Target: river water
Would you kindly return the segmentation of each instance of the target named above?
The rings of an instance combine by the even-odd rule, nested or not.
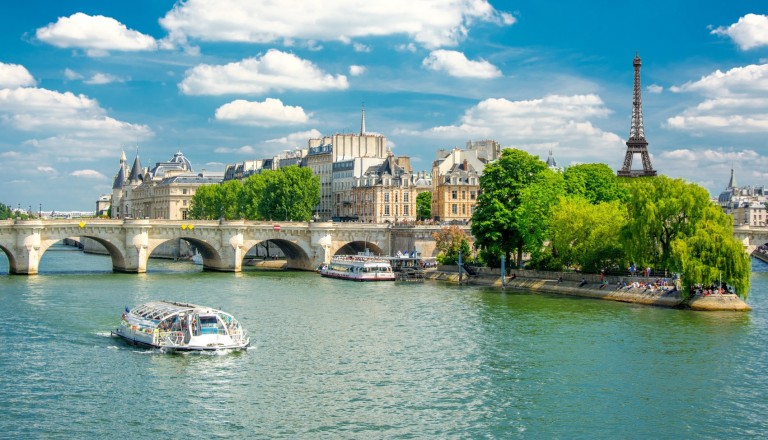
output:
[[[426,282],[422,284],[358,283],[321,278],[314,273],[280,272],[208,273],[189,263],[150,260],[147,274],[112,274],[110,259],[57,248],[44,254],[38,276],[9,276],[6,257],[0,255],[0,438],[357,438],[735,438],[768,437],[768,266],[755,260],[749,313],[693,312],[619,303]],[[171,299],[210,305],[232,312],[251,331],[253,347],[246,352],[221,355],[173,355],[130,347],[108,335],[117,326],[123,308],[154,299]]]

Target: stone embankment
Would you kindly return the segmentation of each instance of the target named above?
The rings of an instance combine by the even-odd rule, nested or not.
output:
[[[733,294],[718,294],[706,296],[697,296],[686,300],[674,286],[653,289],[642,287],[618,287],[624,283],[638,282],[642,284],[653,283],[656,278],[605,276],[608,283],[601,288],[600,276],[565,272],[551,272],[524,270],[515,270],[507,277],[503,286],[499,272],[481,268],[475,276],[462,275],[463,281],[473,285],[483,285],[522,291],[568,295],[665,307],[713,311],[747,311],[752,309],[742,299]],[[456,266],[440,266],[437,271],[428,271],[425,275],[429,279],[458,282],[460,278]]]

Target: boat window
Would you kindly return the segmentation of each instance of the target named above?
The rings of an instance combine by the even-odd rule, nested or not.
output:
[[[200,326],[200,334],[214,334],[218,333],[218,324],[216,316],[199,316]]]

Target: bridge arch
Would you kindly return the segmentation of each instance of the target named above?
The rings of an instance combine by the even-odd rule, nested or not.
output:
[[[40,240],[39,257],[41,259],[45,252],[53,245],[67,239],[76,239],[89,238],[101,244],[108,252],[112,262],[113,271],[122,271],[121,268],[126,268],[126,258],[120,247],[114,243],[108,238],[93,234],[83,233],[76,235],[71,235],[71,231],[64,230],[59,233],[53,233]]]
[[[147,260],[151,257],[152,252],[164,244],[178,239],[182,239],[188,242],[195,247],[203,258],[203,270],[221,270],[220,268],[228,266],[218,249],[210,243],[202,239],[196,237],[185,235],[181,235],[176,237],[166,237],[148,240],[147,249]]]
[[[335,249],[331,248],[331,255],[354,255],[367,251],[375,255],[386,255],[386,251],[375,243],[362,240],[360,241],[352,241],[340,244]]]
[[[287,263],[286,268],[290,269],[305,270],[313,270],[313,259],[307,249],[305,249],[299,241],[292,241],[287,239],[275,238],[264,238],[259,240],[248,240],[243,243],[243,251],[241,257],[241,264],[247,253],[253,248],[264,243],[268,242],[278,247],[284,255]]]
[[[7,258],[8,262],[8,273],[15,273],[17,272],[16,267],[16,260],[14,254],[10,250],[5,247],[1,245],[0,244],[0,249],[4,254]]]

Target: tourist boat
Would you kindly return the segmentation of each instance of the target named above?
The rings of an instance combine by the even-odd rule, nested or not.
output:
[[[320,276],[358,281],[395,281],[395,275],[388,260],[373,256],[360,254],[356,255],[333,256],[331,262],[326,266],[321,266],[319,270]]]
[[[119,327],[111,334],[122,338],[133,345],[177,351],[205,351],[246,349],[250,342],[247,332],[233,316],[220,310],[199,305],[168,301],[156,301],[146,303],[130,309],[126,308]]]

